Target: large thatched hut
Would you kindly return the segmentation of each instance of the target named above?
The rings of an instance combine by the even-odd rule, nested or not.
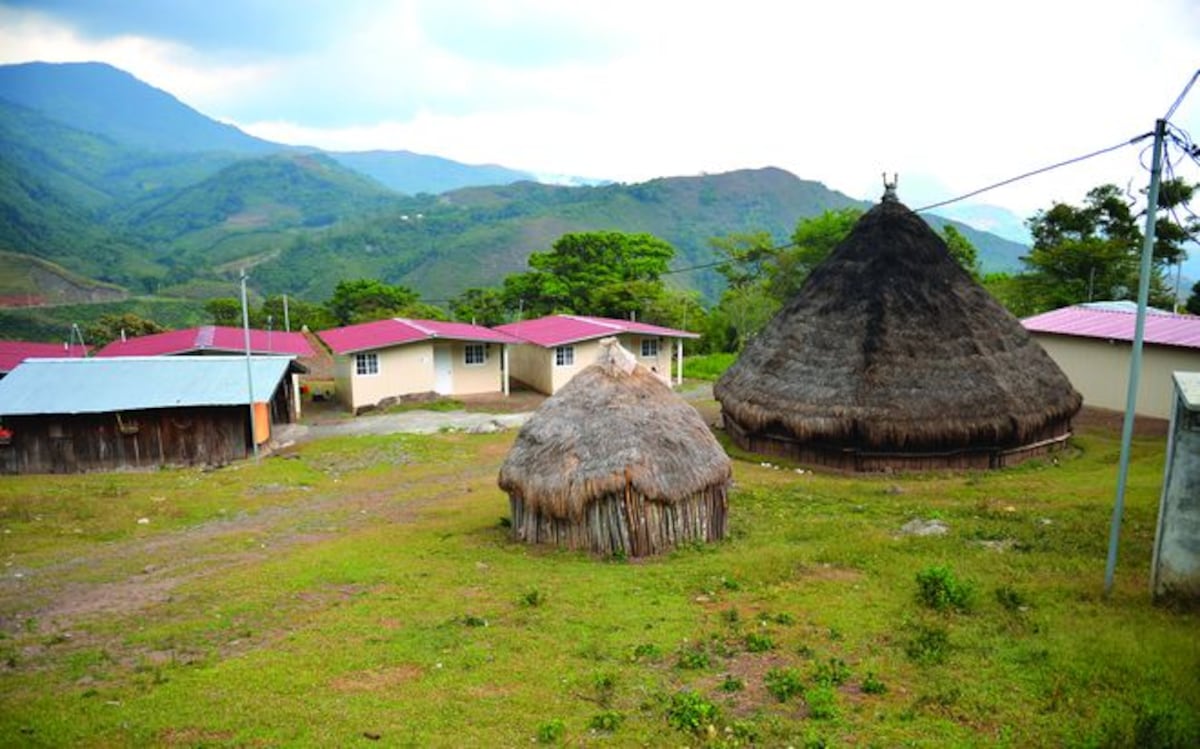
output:
[[[725,535],[730,461],[697,412],[613,339],[604,339],[600,356],[539,408],[522,428],[499,473],[499,487],[510,495],[513,534],[521,541],[589,551],[596,554],[638,557],[659,553],[686,542],[718,540]]]
[[[889,192],[883,201],[865,214],[825,261],[815,268],[800,290],[750,343],[714,388],[728,433],[737,445],[752,452],[789,457],[803,462],[856,471],[999,467],[1061,447],[1070,434],[1070,421],[1082,402],[1065,375],[1016,320],[951,258],[943,240]]]

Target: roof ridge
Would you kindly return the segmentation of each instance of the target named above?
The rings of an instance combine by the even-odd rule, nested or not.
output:
[[[414,320],[406,318],[398,318],[392,318],[398,322],[405,324],[415,329],[425,335],[431,337],[436,337],[437,333],[433,330],[417,323]]]
[[[614,330],[623,331],[627,331],[627,326],[615,324],[608,319],[604,319],[591,316],[579,315],[565,314],[561,316],[577,321],[589,323]]]
[[[192,344],[198,348],[211,348],[214,342],[216,330],[214,325],[197,326],[195,337]]]

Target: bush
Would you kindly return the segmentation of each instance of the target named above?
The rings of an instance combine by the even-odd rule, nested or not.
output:
[[[770,636],[766,633],[752,632],[745,636],[745,644],[747,651],[756,653],[768,651],[774,649],[775,646]]]
[[[826,720],[835,718],[837,714],[836,701],[836,692],[831,686],[817,686],[805,692],[805,700],[809,710],[809,718],[820,720]]]
[[[556,743],[562,739],[565,734],[565,723],[560,719],[553,719],[542,723],[538,726],[536,736],[539,743]]]
[[[950,567],[932,566],[918,572],[916,578],[918,589],[918,600],[927,607],[939,611],[953,609],[967,613],[972,607],[973,591],[971,584],[958,581]]]
[[[669,725],[679,730],[699,733],[717,722],[719,715],[718,707],[693,690],[685,690],[674,695],[668,708],[667,717]]]
[[[925,665],[930,665],[944,662],[948,655],[950,647],[948,630],[943,627],[920,626],[916,634],[906,647],[906,653],[913,661]]]
[[[774,696],[779,702],[785,702],[804,691],[803,682],[799,671],[794,668],[773,668],[768,671],[764,678],[764,683],[768,692]]]
[[[589,727],[596,731],[612,732],[618,729],[623,721],[623,715],[617,711],[607,710],[592,717],[589,723]]]

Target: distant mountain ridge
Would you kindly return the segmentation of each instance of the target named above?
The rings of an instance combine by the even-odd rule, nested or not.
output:
[[[226,289],[236,268],[254,266],[253,283],[262,291],[325,299],[340,278],[374,277],[411,286],[428,299],[444,299],[468,287],[497,284],[507,273],[526,269],[526,258],[569,231],[608,230],[654,233],[679,250],[670,282],[715,299],[722,281],[712,269],[711,237],[760,229],[785,242],[799,220],[830,209],[870,205],[776,168],[654,179],[640,184],[539,185],[529,173],[494,165],[469,165],[405,151],[334,153],[269,143],[213,121],[169,95],[105,64],[29,64],[0,67],[0,249],[42,257],[77,273],[139,293],[157,293],[201,299],[212,289]],[[976,246],[988,270],[1014,268],[1025,247],[955,223]]]

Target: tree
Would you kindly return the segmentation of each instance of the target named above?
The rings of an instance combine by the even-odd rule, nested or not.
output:
[[[1038,305],[1042,310],[1093,300],[1134,298],[1138,288],[1141,255],[1144,238],[1130,200],[1114,185],[1107,184],[1088,191],[1083,208],[1057,202],[1048,210],[1039,212],[1028,222],[1034,241],[1030,254],[1022,259],[1026,266],[1030,289],[1038,298]],[[1177,222],[1170,217],[1172,209],[1191,200],[1195,187],[1181,180],[1173,179],[1161,183],[1159,207],[1163,214],[1155,218],[1156,238],[1149,282],[1152,305],[1168,307],[1174,305],[1164,279],[1164,266],[1186,256],[1182,246],[1197,234],[1196,222]]]
[[[1194,315],[1200,315],[1200,280],[1193,285],[1191,294],[1185,306],[1186,311]]]
[[[455,319],[462,321],[470,321],[480,325],[493,326],[505,323],[509,318],[504,296],[501,290],[494,288],[469,288],[449,301]]]
[[[212,298],[205,302],[204,309],[211,316],[213,325],[224,326],[240,326],[242,322],[242,312],[240,300],[231,297]]]
[[[407,315],[417,317],[428,315],[432,308],[420,303],[418,294],[407,287],[390,285],[374,279],[341,280],[337,285],[332,296],[325,305],[338,325],[345,325]]]
[[[723,259],[714,269],[726,279],[727,287],[736,289],[757,282],[763,278],[769,266],[776,262],[780,250],[768,231],[759,231],[747,233],[737,233],[710,239],[709,244]]]
[[[503,293],[508,309],[521,309],[525,317],[565,312],[622,318],[644,309],[663,292],[661,278],[675,252],[671,245],[649,234],[630,234],[610,231],[565,234],[554,243],[550,251],[532,253],[528,261],[531,272],[511,275],[505,279]]]
[[[282,294],[265,298],[260,309],[252,318],[257,327],[267,326],[275,330],[285,330],[285,324],[293,331],[300,331],[304,326],[312,330],[319,330],[335,327],[337,322],[328,309],[323,305],[288,297],[287,311],[285,316]]]
[[[102,315],[84,331],[87,345],[95,347],[101,347],[124,336],[133,337],[164,332],[166,328],[152,320],[141,317],[131,312],[120,314],[115,313]]]
[[[942,229],[942,237],[946,244],[950,255],[977,281],[981,279],[981,270],[979,262],[977,249],[966,237],[953,226],[949,224],[945,224]]]

